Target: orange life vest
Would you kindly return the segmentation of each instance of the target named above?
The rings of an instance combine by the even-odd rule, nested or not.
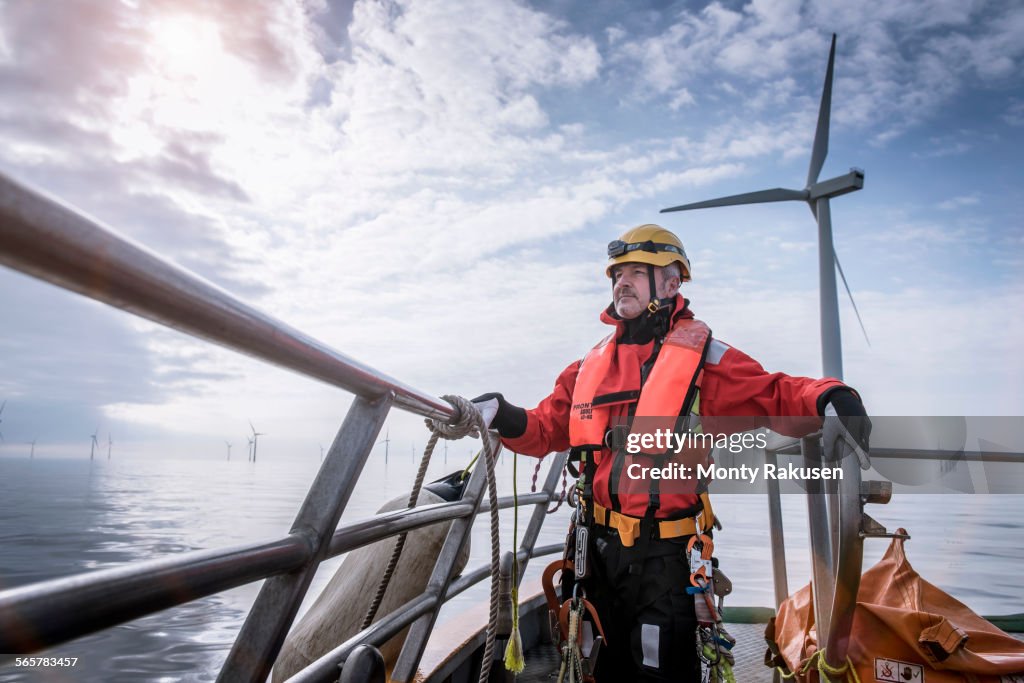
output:
[[[605,445],[605,435],[610,425],[612,405],[637,402],[633,421],[646,431],[655,425],[673,429],[676,416],[689,413],[698,393],[703,365],[711,339],[711,331],[703,322],[692,319],[679,320],[665,338],[649,375],[642,386],[625,386],[625,374],[616,370],[616,345],[613,335],[609,335],[590,351],[581,363],[575,383],[569,420],[570,446],[598,451]],[[612,385],[607,381],[614,374]],[[663,418],[653,422],[648,418]]]

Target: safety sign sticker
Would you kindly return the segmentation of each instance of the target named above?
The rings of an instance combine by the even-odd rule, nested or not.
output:
[[[925,679],[923,666],[905,662],[880,658],[876,658],[874,662],[875,680],[884,683],[924,683]]]

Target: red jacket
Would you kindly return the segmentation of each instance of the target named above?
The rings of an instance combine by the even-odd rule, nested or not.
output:
[[[742,352],[713,338],[705,362],[700,391],[700,413],[703,420],[717,416],[750,420],[728,420],[727,427],[715,429],[726,434],[763,425],[790,436],[801,436],[818,428],[820,411],[819,399],[831,389],[846,385],[833,378],[816,379],[766,372],[760,364]],[[539,457],[570,447],[568,428],[570,409],[580,361],[573,361],[558,377],[553,391],[534,408],[527,411],[526,431],[519,437],[502,439],[504,445],[515,452]],[[617,344],[618,370],[623,376],[614,380],[640,388],[640,368],[653,352],[653,341],[645,344]],[[609,486],[613,460],[610,450],[605,449],[598,460],[593,486],[595,503],[613,509],[613,499]],[[657,518],[673,518],[697,504],[694,494],[662,494]],[[621,513],[637,517],[643,517],[649,502],[646,495],[623,495],[618,498]],[[673,325],[680,320],[694,317],[685,300],[677,295]],[[602,321],[617,328],[615,336],[620,339],[626,325],[606,311],[601,316]],[[625,415],[628,405],[620,405],[611,418]],[[808,417],[812,420],[778,420],[779,417]]]

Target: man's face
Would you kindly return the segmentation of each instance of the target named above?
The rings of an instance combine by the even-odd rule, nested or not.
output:
[[[627,263],[614,266],[611,272],[613,283],[613,303],[616,312],[621,319],[633,319],[638,317],[646,308],[651,298],[647,268],[646,264]],[[663,269],[655,266],[654,275],[658,298],[674,296],[679,287],[678,279],[673,277],[667,282],[663,281]]]

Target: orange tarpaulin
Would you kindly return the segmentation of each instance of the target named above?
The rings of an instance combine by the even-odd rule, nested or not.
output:
[[[850,638],[849,657],[861,682],[906,683],[1024,683],[1024,644],[991,624],[963,604],[919,576],[906,558],[902,538],[895,538],[880,561],[862,575]],[[801,672],[818,648],[815,630],[812,590],[809,584],[784,601],[766,636],[777,644],[778,653],[790,671]],[[818,673],[809,670],[796,680],[817,682]]]

